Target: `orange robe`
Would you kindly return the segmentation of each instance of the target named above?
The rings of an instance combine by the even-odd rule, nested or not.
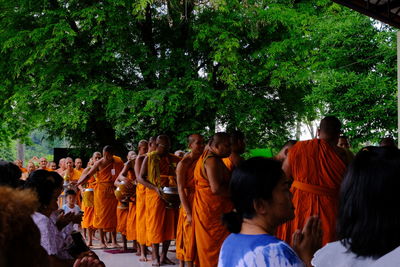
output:
[[[289,151],[288,158],[291,171],[294,181],[291,190],[293,194],[293,202],[295,209],[295,219],[283,225],[278,229],[277,236],[290,244],[292,235],[296,229],[302,229],[308,217],[314,215],[318,215],[321,220],[323,235],[323,244],[336,240],[336,221],[338,205],[338,195],[343,176],[346,169],[346,165],[331,146],[325,141],[321,139],[315,139],[311,140],[298,142]]]
[[[94,220],[94,190],[96,182],[96,178],[95,180],[96,175],[95,175],[89,179],[86,185],[86,186],[83,197],[82,204],[82,208],[84,212],[82,221],[81,226],[82,224],[82,228],[94,228],[93,224]]]
[[[129,210],[129,204],[127,203],[119,202],[117,208],[117,227],[116,231],[126,236],[127,234],[127,222]]]
[[[69,181],[76,182],[80,179],[82,172],[79,171],[73,168],[71,173],[69,173],[69,178],[68,176]],[[82,207],[82,203],[80,191],[78,189],[77,191],[76,204],[80,207]],[[64,177],[65,180],[65,176],[68,174],[65,174]]]
[[[226,157],[228,158],[223,158],[222,160],[225,165],[230,172],[232,172],[234,168],[234,165],[230,157]]]
[[[117,224],[117,219],[116,210],[118,202],[114,194],[114,184],[115,180],[118,176],[122,169],[124,165],[122,161],[119,157],[114,157],[113,162],[110,163],[101,170],[97,172],[97,183],[94,192],[94,208],[95,210],[94,227],[98,229],[102,229],[106,231],[112,231],[116,230]]]
[[[146,229],[146,188],[143,184],[138,184],[136,188],[136,238],[138,243],[142,245],[147,245],[149,244],[147,240]]]
[[[165,201],[158,195],[156,191],[146,188],[146,231],[147,239],[150,244],[157,244],[166,241],[175,239],[175,234],[177,221],[176,218],[177,209],[167,209]],[[177,163],[179,162],[180,158],[172,154],[160,158],[155,151],[148,154],[148,178],[150,182],[161,188],[164,187],[176,187],[175,171]],[[160,176],[152,178],[152,173],[151,163],[154,158]]]
[[[225,197],[213,194],[208,179],[204,173],[204,164],[207,159],[214,156],[206,149],[197,162],[194,173],[195,185],[195,194],[193,208],[193,221],[198,260],[201,267],[213,267],[217,266],[219,253],[223,242],[229,234],[228,231],[221,221],[221,216],[225,213],[231,212],[233,208],[233,205],[228,197]],[[225,174],[223,178],[227,183],[230,178],[230,173],[228,169],[225,169]]]
[[[131,200],[129,203],[129,209],[127,217],[126,232],[127,240],[136,240],[137,238],[136,223],[136,203],[135,198],[131,198]],[[127,178],[131,181],[135,181],[136,177],[134,171],[135,160],[131,161],[127,161],[132,165],[130,165]]]
[[[28,172],[26,168],[22,167],[19,167],[22,173],[27,173]]]
[[[178,221],[176,243],[176,255],[177,259],[184,261],[195,261],[195,246],[194,233],[192,225],[187,222],[186,218],[187,216],[185,210],[181,204],[179,213],[179,217]],[[193,161],[188,167],[185,177],[186,178],[184,187],[188,202],[193,211],[193,205],[195,188],[194,179],[194,171],[197,161]]]

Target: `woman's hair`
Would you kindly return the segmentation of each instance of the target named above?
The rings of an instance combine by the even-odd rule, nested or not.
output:
[[[31,217],[37,207],[37,201],[36,196],[29,191],[23,190],[16,190],[9,187],[0,186],[0,266],[25,266],[40,267],[47,266],[47,254],[40,245],[40,233]]]
[[[36,170],[30,174],[28,178],[25,183],[24,187],[32,189],[36,192],[39,201],[41,205],[49,205],[52,198],[53,194],[56,189],[62,188],[63,180],[61,176],[56,172],[51,172],[44,170]]]
[[[9,186],[15,188],[19,186],[20,184],[20,178],[22,173],[19,167],[13,163],[1,160],[0,161],[0,186]]]
[[[272,193],[278,182],[283,176],[282,166],[280,162],[275,160],[262,157],[254,157],[243,162],[233,171],[232,178],[230,182],[230,189],[231,199],[234,205],[235,211],[230,213],[224,214],[223,219],[224,222],[230,232],[236,233],[240,232],[243,218],[252,219],[256,214],[254,207],[254,201],[260,199],[267,200],[271,200],[272,196]]]
[[[400,166],[400,152],[397,148],[389,147],[372,147],[371,146],[362,149],[355,157],[348,169],[341,187],[340,194],[340,202],[338,224],[338,236],[344,246],[354,253],[359,256],[366,256],[379,257],[391,251],[400,245],[400,214],[399,210]]]

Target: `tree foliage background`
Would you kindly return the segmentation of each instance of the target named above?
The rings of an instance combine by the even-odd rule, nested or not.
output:
[[[126,143],[136,143],[141,139],[164,132],[172,137],[175,148],[185,144],[185,138],[189,133],[198,132],[208,135],[214,132],[216,124],[225,126],[228,130],[239,129],[245,132],[249,147],[278,146],[293,135],[291,131],[298,121],[308,122],[327,114],[337,115],[345,122],[346,132],[356,143],[377,139],[383,134],[393,134],[396,129],[396,55],[394,31],[389,28],[327,0],[245,0],[104,0],[100,1],[56,0],[43,1],[31,0],[0,0],[0,102],[0,142],[6,143],[13,139],[25,140],[34,129],[44,129],[50,136],[66,138],[70,144],[86,151],[110,144],[123,148]]]

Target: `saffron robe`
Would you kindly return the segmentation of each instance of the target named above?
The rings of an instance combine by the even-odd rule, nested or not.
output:
[[[94,217],[94,190],[96,182],[96,174],[90,178],[87,183],[83,193],[82,208],[84,212],[82,222],[81,224],[82,228],[95,228],[93,227]]]
[[[165,201],[158,195],[156,191],[146,188],[146,229],[147,241],[151,244],[157,244],[166,241],[175,239],[176,224],[177,224],[176,216],[177,210],[175,209],[167,209]],[[161,157],[160,157],[156,151],[148,153],[148,180],[159,188],[168,187],[176,187],[175,169],[178,162],[179,162],[180,158],[172,154],[168,154],[167,156]]]
[[[147,242],[146,227],[146,188],[143,184],[138,184],[136,188],[136,208],[135,213],[136,211],[136,239],[139,244],[144,245],[149,245],[148,240]]]
[[[295,218],[280,227],[277,232],[277,236],[288,243],[291,243],[292,234],[298,229],[302,229],[306,222],[307,218],[313,215],[318,215],[321,220],[323,235],[323,245],[336,240],[336,222],[340,187],[346,168],[345,164],[335,151],[325,140],[319,139],[313,139],[311,140],[298,142],[289,150],[288,157],[290,169],[294,180],[291,190],[293,194],[293,202],[295,209]]]
[[[195,187],[195,193],[192,216],[193,216],[193,224],[195,235],[195,239],[197,251],[197,259],[200,267],[217,267],[219,254],[222,244],[226,237],[230,234],[226,227],[223,224],[221,218],[224,213],[232,212],[233,208],[233,205],[228,197],[221,196],[213,194],[208,179],[205,174],[204,165],[207,159],[214,156],[207,148],[197,162],[194,173]],[[223,178],[227,184],[230,179],[230,173],[222,161],[221,164],[225,168],[224,172],[225,174]]]
[[[117,226],[117,219],[116,210],[118,202],[114,194],[114,183],[116,179],[121,171],[124,165],[123,161],[118,157],[114,156],[113,161],[106,166],[102,169],[97,172],[97,183],[94,192],[94,208],[95,214],[94,223],[94,227],[98,229],[102,229],[106,231],[114,231]]]
[[[179,216],[177,229],[176,246],[176,255],[177,259],[184,261],[195,261],[195,246],[194,233],[192,225],[186,221],[187,216],[182,204],[179,211]],[[197,161],[197,160],[191,163],[188,167],[185,176],[185,183],[184,187],[186,196],[192,211],[193,209],[193,205],[195,188],[194,179],[194,171]]]
[[[127,221],[129,210],[129,204],[127,203],[119,202],[117,208],[117,226],[116,231],[126,236],[127,232]]]
[[[137,239],[136,220],[136,202],[134,197],[130,199],[129,205],[129,209],[127,217],[126,230],[126,234],[127,240],[135,240]],[[135,160],[134,160],[126,162],[130,164],[128,173],[127,177],[129,181],[136,181],[136,177],[134,172]]]

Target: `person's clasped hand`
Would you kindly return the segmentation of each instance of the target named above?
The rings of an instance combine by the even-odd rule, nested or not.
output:
[[[313,216],[309,217],[302,231],[298,230],[295,231],[292,237],[293,248],[297,253],[302,260],[308,265],[310,263],[313,256],[316,251],[322,247],[322,233],[321,222],[318,216]]]

